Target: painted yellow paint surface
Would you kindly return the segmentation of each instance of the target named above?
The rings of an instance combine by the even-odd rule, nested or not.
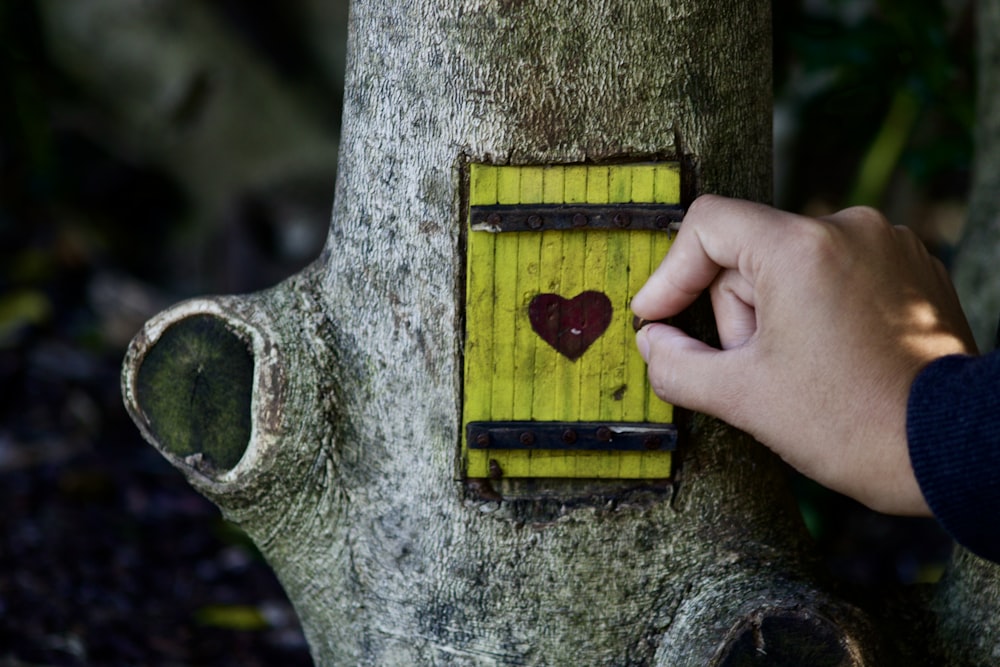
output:
[[[644,363],[635,348],[630,301],[668,250],[671,241],[665,232],[591,229],[508,232],[469,231],[468,239],[464,407],[462,456],[467,477],[487,477],[489,460],[496,460],[507,477],[661,478],[670,476],[671,452],[613,452],[538,450],[470,450],[464,441],[465,424],[478,421],[603,422],[672,422],[672,407],[659,400],[650,390]],[[677,163],[646,163],[617,165],[513,166],[469,165],[469,205],[548,204],[680,203],[680,175]],[[537,294],[554,293],[570,299],[587,290],[601,291],[612,301],[613,315],[608,329],[577,360],[570,360],[550,346],[531,328],[527,305]]]

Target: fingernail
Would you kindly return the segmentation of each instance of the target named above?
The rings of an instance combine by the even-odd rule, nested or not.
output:
[[[648,363],[649,343],[646,333],[646,329],[644,326],[636,335],[636,344],[639,352],[644,361]]]

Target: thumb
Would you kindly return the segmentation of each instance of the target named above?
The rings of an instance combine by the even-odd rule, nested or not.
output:
[[[736,376],[729,371],[734,352],[719,350],[691,337],[679,329],[659,323],[652,323],[642,328],[637,334],[636,341],[640,354],[648,366],[648,375],[652,389],[662,400],[689,409],[724,418],[727,401],[726,397],[740,394],[734,386]]]

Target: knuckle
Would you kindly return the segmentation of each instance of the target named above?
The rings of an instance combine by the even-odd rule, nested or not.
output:
[[[689,221],[696,222],[700,219],[705,218],[710,218],[718,214],[720,207],[724,205],[726,199],[720,196],[711,194],[704,194],[697,197],[689,206],[685,216],[685,222]]]
[[[795,252],[802,256],[813,258],[819,258],[831,256],[839,249],[840,244],[837,237],[837,231],[835,227],[823,221],[811,219],[803,219],[799,224],[792,226],[788,232],[790,240],[794,247]]]
[[[842,210],[839,215],[845,220],[851,221],[870,226],[876,226],[885,229],[892,227],[885,215],[875,208],[868,206],[855,206]]]

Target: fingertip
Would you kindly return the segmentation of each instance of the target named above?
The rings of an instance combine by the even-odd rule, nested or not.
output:
[[[655,367],[672,365],[671,361],[678,353],[683,354],[686,350],[702,348],[704,344],[691,338],[681,330],[660,322],[646,322],[638,331],[636,335],[636,343],[640,354],[645,362]]]
[[[723,352],[689,336],[680,329],[660,323],[649,323],[637,333],[636,340],[639,351],[647,365],[651,388],[662,400],[691,409],[712,413],[718,402],[718,392],[713,378],[718,378],[723,368],[720,364]]]
[[[635,315],[641,318],[649,309],[647,302],[649,290],[647,287],[650,283],[646,282],[635,294],[630,301],[629,307]]]
[[[639,350],[639,355],[645,363],[649,363],[649,340],[646,336],[646,330],[650,327],[647,325],[635,332],[635,345]]]
[[[649,357],[650,345],[648,337],[648,331],[653,323],[645,323],[636,331],[636,344],[640,355],[644,362],[648,363]]]
[[[718,351],[703,342],[692,337],[682,330],[674,326],[657,321],[653,321],[645,324],[639,331],[642,337],[643,344],[646,349],[646,358],[648,363],[648,357],[671,356],[679,354],[710,351]]]
[[[670,268],[668,261],[670,254],[653,273],[644,284],[632,297],[629,305],[633,313],[642,319],[655,321],[676,315],[689,306],[701,293],[704,287],[697,287],[690,291],[676,285],[678,273],[683,277],[683,268]]]

